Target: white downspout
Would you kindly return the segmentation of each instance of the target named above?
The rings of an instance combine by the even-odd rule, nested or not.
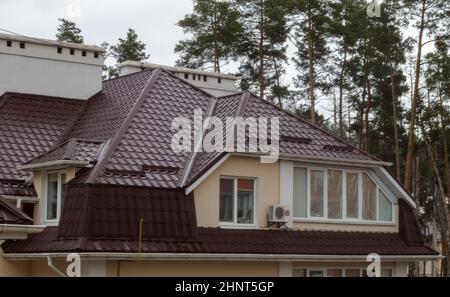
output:
[[[54,265],[51,257],[49,256],[47,256],[47,262],[49,267],[60,276],[63,277],[67,277],[67,275]]]

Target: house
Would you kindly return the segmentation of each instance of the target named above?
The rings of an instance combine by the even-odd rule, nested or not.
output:
[[[126,63],[128,74],[101,82],[103,50],[97,47],[6,35],[0,37],[0,276],[58,276],[66,273],[68,255],[75,253],[81,258],[81,276],[348,276],[364,276],[367,265],[367,255],[377,253],[381,258],[382,276],[407,276],[407,263],[439,259],[438,254],[425,245],[415,215],[415,203],[385,168],[390,165],[260,98],[248,92],[230,92],[229,83],[223,90],[227,95],[217,98],[210,93],[219,86],[218,74],[140,65],[138,71]],[[279,159],[273,162],[261,163],[261,152],[175,152],[171,147],[173,119],[180,116],[192,117],[196,110],[220,119],[231,117],[266,117],[279,119]],[[193,83],[192,75],[208,76],[215,87],[205,90]],[[233,77],[223,76],[224,81]]]

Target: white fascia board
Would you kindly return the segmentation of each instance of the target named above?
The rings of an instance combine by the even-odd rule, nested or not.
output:
[[[185,194],[187,195],[189,194],[198,186],[211,174],[227,160],[231,156],[230,154],[226,154],[207,171],[202,175],[191,185],[187,188],[186,187]]]
[[[415,202],[409,194],[404,190],[402,186],[399,185],[399,184],[392,176],[384,167],[381,167],[379,168],[381,172],[388,180],[401,194],[410,205],[415,209],[417,208],[417,206]]]
[[[26,239],[29,234],[36,234],[42,232],[45,228],[45,226],[35,225],[19,225],[1,224],[0,227],[0,240]]]
[[[168,261],[193,260],[201,261],[205,260],[218,261],[296,261],[321,262],[366,262],[368,255],[313,255],[291,254],[216,254],[162,253],[145,253],[141,254],[135,253],[78,253],[82,259],[103,260],[132,260],[136,261],[143,260],[164,260]],[[2,254],[3,257],[10,260],[19,260],[46,259],[48,257],[65,259],[69,253],[38,253],[36,254]],[[428,260],[436,260],[444,258],[439,255],[381,255],[381,261],[405,261]]]

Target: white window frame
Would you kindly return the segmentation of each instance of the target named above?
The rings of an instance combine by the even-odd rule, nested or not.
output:
[[[293,217],[293,222],[308,222],[331,223],[353,224],[368,225],[395,225],[396,221],[395,204],[387,193],[372,177],[368,171],[364,170],[344,169],[340,168],[302,165],[300,164],[295,164],[292,169],[303,168],[307,170],[307,201],[306,205],[307,209],[307,218]],[[328,219],[328,171],[334,171],[340,171],[342,175],[342,219]],[[319,217],[311,216],[311,170],[316,171],[322,171],[324,174],[324,192],[323,197],[324,209],[324,217]],[[376,186],[376,208],[377,215],[376,220],[363,220],[363,176],[364,172],[372,181]],[[347,174],[358,174],[358,218],[347,218]],[[392,211],[392,221],[379,221],[379,191],[382,191],[391,203]],[[294,197],[292,194],[292,206],[293,204]],[[292,183],[296,183],[294,179]]]
[[[222,228],[235,228],[250,229],[258,227],[257,218],[257,178],[253,177],[231,176],[220,176],[219,180],[226,179],[233,180],[233,222],[220,222],[220,200],[219,203],[219,226]],[[253,182],[253,224],[243,224],[237,222],[237,215],[238,181],[239,179],[252,180]],[[220,185],[219,187],[219,200],[220,198]]]
[[[61,215],[62,209],[61,204],[62,196],[61,198],[63,184],[62,183],[62,175],[66,175],[66,184],[67,182],[67,173],[64,171],[50,171],[45,173],[45,177],[43,180],[44,184],[43,187],[44,191],[43,199],[42,220],[41,220],[44,224],[51,225],[57,225],[59,222]],[[47,207],[48,205],[48,176],[51,174],[57,174],[58,178],[57,195],[57,218],[55,219],[48,219],[47,215],[48,213]]]

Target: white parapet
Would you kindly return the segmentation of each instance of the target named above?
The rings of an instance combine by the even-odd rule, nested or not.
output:
[[[62,42],[4,34],[0,34],[0,97],[3,93],[10,92],[86,100],[101,90],[102,86],[102,69],[104,58],[104,50],[100,47]]]

